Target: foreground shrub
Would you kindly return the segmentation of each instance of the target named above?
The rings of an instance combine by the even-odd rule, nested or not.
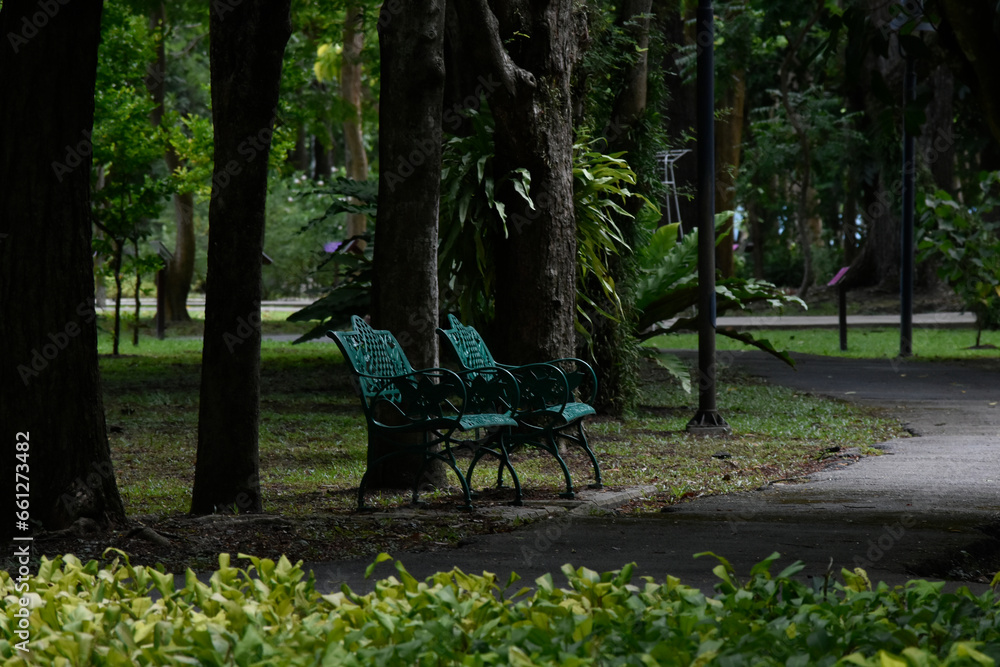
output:
[[[221,554],[218,569],[205,585],[189,569],[183,589],[176,589],[174,575],[116,560],[108,567],[66,556],[42,562],[26,593],[7,573],[0,573],[0,656],[5,664],[102,665],[202,664],[207,665],[733,665],[993,665],[1000,656],[999,608],[992,590],[978,597],[964,588],[945,594],[942,584],[916,580],[903,587],[871,586],[862,571],[842,571],[843,583],[821,579],[809,584],[793,579],[803,566],[794,563],[775,577],[769,573],[778,553],[754,567],[746,584],[739,584],[729,563],[719,557],[717,593],[711,598],[669,576],[661,585],[646,577],[637,586],[630,583],[633,566],[605,574],[563,566],[569,588],[557,588],[548,574],[510,597],[498,585],[494,574],[468,575],[456,569],[418,582],[397,562],[398,576],[376,582],[373,593],[357,595],[345,586],[340,593],[321,594],[299,565],[250,557],[247,570],[231,567],[228,554]],[[22,618],[27,617],[25,635],[17,635]],[[16,647],[28,635],[27,654]]]

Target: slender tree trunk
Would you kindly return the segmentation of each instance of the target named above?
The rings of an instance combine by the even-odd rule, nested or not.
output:
[[[933,95],[925,110],[927,120],[917,138],[918,155],[933,176],[936,188],[956,195],[955,170],[955,140],[953,128],[954,120],[954,75],[946,65],[939,65],[930,74],[930,89]]]
[[[498,358],[514,364],[568,356],[575,348],[576,263],[576,234],[573,201],[572,155],[573,136],[570,79],[577,56],[580,27],[573,0],[532,3],[516,0],[496,1],[491,9],[486,0],[471,0],[457,4],[470,44],[470,50],[494,88],[490,101],[495,120],[495,172],[513,178],[518,168],[530,172],[532,205],[524,201],[509,180],[498,188],[496,195],[507,211],[506,235],[497,238],[494,340]]]
[[[901,150],[881,148],[868,163],[859,165],[857,175],[859,190],[859,215],[863,223],[863,241],[850,264],[851,268],[843,282],[845,289],[877,286],[899,290],[900,250],[899,206],[890,191],[893,183],[900,184]],[[884,58],[869,50],[859,70],[863,75],[848,96],[849,111],[862,111],[856,129],[863,134],[873,136],[879,132],[880,119],[891,113],[875,92],[870,73],[877,73],[891,90],[903,90],[903,61],[894,43],[888,50],[888,58]],[[888,4],[880,0],[864,0],[864,10],[873,26],[887,25],[892,19]],[[864,49],[862,41],[868,37],[860,33],[851,35],[851,40],[858,40],[853,49]]]
[[[438,296],[437,253],[442,130],[444,1],[428,0],[404,4],[396,13],[384,4],[378,25],[382,67],[379,150],[380,173],[377,221],[375,230],[372,320],[376,327],[390,330],[397,338],[414,368],[438,367],[436,331],[438,323]],[[414,466],[398,457],[393,468],[370,469],[372,487],[411,487],[419,458]],[[388,443],[369,440],[369,463],[387,451]]]
[[[842,224],[842,231],[844,262],[850,266],[857,253],[857,233],[858,229],[857,222],[858,213],[857,178],[852,167],[848,172],[848,186],[843,207]]]
[[[135,274],[134,307],[133,334],[132,342],[134,347],[139,345],[139,335],[141,308],[141,270],[137,268]],[[133,239],[133,246],[136,259],[139,255],[138,240]]]
[[[741,159],[746,91],[746,74],[743,69],[733,71],[724,87],[721,106],[729,111],[725,117],[717,119],[715,123],[716,190],[715,195],[715,212],[735,211],[736,198],[736,181]],[[726,235],[725,240],[716,246],[716,267],[723,277],[731,277],[734,272],[733,246],[735,242],[733,220],[731,219],[720,226],[718,232]]]
[[[114,238],[115,248],[113,266],[115,287],[116,291],[115,298],[112,340],[112,355],[116,357],[120,355],[121,311],[122,289],[122,277],[121,273],[124,249],[122,240]]]
[[[191,320],[186,303],[194,273],[195,255],[194,211],[193,192],[174,192],[172,198],[175,212],[176,232],[174,251],[171,258],[166,263],[162,284],[157,287],[164,291],[165,318],[167,322],[186,322]],[[156,104],[150,116],[152,124],[156,127],[161,127],[165,108],[166,55],[164,42],[161,38],[156,47],[157,58],[152,65],[146,78],[146,85]],[[166,3],[160,3],[153,6],[150,16],[150,29],[164,33],[166,24]],[[171,174],[181,168],[181,161],[172,145],[168,144],[165,153],[165,163]]]
[[[805,298],[814,280],[812,264],[812,247],[813,243],[809,223],[809,200],[811,184],[811,148],[805,120],[793,104],[791,98],[792,67],[797,57],[797,53],[808,33],[824,12],[825,2],[819,1],[810,20],[802,29],[793,43],[789,46],[779,72],[781,88],[781,101],[788,119],[798,139],[801,153],[799,157],[800,166],[798,183],[796,215],[799,237],[799,244],[803,260],[803,278],[797,293],[800,298]]]
[[[314,162],[313,180],[319,181],[328,179],[332,173],[333,163],[332,133],[327,130],[327,136],[323,138],[315,135],[312,139],[312,143],[315,164]],[[328,149],[323,139],[330,141],[331,148]]]
[[[364,142],[362,122],[361,77],[361,53],[363,45],[363,27],[364,14],[358,5],[347,5],[343,37],[343,61],[340,74],[340,85],[342,97],[350,109],[350,116],[343,124],[346,152],[346,170],[348,178],[359,181],[367,180],[369,167]],[[367,227],[367,219],[364,214],[352,213],[346,216],[347,237],[363,234]]]
[[[123,522],[125,517],[110,457],[99,376],[91,241],[90,174],[95,85],[102,2],[74,2],[58,5],[58,11],[38,27],[39,5],[33,0],[5,0],[0,11],[0,35],[5,35],[0,54],[0,250],[0,418],[0,435],[4,440],[0,487],[5,504],[13,510],[17,493],[27,492],[24,519],[8,515],[0,524],[0,536],[27,536],[32,526],[51,530],[64,528],[83,516],[104,524]]]
[[[272,137],[284,49],[290,35],[289,0],[245,0],[239,4],[213,3],[210,19],[212,100],[215,137],[213,188],[211,202],[205,327],[200,397],[197,458],[191,512],[199,515],[219,511],[262,512],[258,467],[258,431],[260,379],[260,339],[261,263],[263,247],[269,149]]]

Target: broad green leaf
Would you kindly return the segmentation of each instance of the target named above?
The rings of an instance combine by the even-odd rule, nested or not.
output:
[[[381,563],[393,559],[389,554],[382,552],[376,556],[375,560],[366,568],[365,573],[365,579],[370,578],[375,569],[377,565]]]

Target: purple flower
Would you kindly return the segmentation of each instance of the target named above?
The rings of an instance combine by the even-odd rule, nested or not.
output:
[[[333,253],[337,251],[340,247],[342,245],[342,241],[331,241],[324,244],[324,251],[327,253]]]

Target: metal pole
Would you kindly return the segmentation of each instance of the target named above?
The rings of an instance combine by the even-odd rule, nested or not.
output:
[[[157,338],[162,341],[165,336],[165,269],[159,269],[156,275],[157,299],[156,326]]]
[[[838,284],[838,315],[839,333],[840,351],[848,351],[847,332],[847,322],[846,289],[843,284]]]
[[[912,357],[912,327],[914,276],[914,224],[915,190],[914,186],[915,156],[914,136],[906,127],[906,110],[915,99],[916,85],[916,75],[914,59],[908,52],[905,57],[903,133],[902,201],[900,286],[901,316],[900,335],[900,357]]]
[[[687,431],[702,434],[721,434],[730,432],[729,426],[717,411],[716,400],[716,355],[715,234],[714,215],[715,179],[714,96],[714,14],[711,0],[700,0],[697,12],[697,143],[698,173],[697,177],[699,253],[698,258],[699,300],[699,410],[687,425]]]

